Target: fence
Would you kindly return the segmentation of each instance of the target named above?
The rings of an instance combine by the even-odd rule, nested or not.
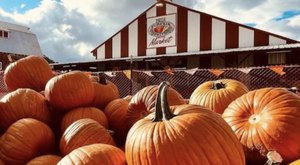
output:
[[[93,72],[93,74],[104,74],[106,78],[116,84],[119,88],[120,93],[121,97],[129,95],[133,95],[142,88],[146,86],[153,85],[157,85],[163,81],[169,81],[172,87],[182,94],[185,99],[189,99],[190,96],[195,89],[202,83],[210,80],[214,80],[226,78],[233,79],[243,82],[250,90],[257,89],[265,87],[295,87],[300,88],[300,65],[294,65],[292,66],[270,66],[262,67],[240,68],[211,69],[201,69],[179,70],[150,71],[128,70],[123,71],[105,72]],[[7,93],[3,79],[3,72],[0,76],[0,95]]]
[[[243,82],[250,90],[257,89],[265,87],[284,87],[288,88],[292,87],[296,87],[300,88],[300,65],[294,65],[292,66],[272,66],[262,67],[240,68],[212,69],[196,69],[186,70],[164,71],[144,71],[132,70],[109,72],[103,72],[106,78],[111,81],[115,83],[119,88],[121,96],[123,97],[128,95],[132,95],[144,87],[150,85],[158,85],[162,81],[169,81],[172,87],[178,91],[186,99],[188,99],[194,90],[202,83],[210,80],[214,80],[226,78],[233,79]]]

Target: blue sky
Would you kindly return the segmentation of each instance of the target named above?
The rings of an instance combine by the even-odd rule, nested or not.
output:
[[[92,50],[112,35],[114,34],[151,6],[157,0],[0,0],[0,20],[3,21],[24,25],[30,28],[33,33],[35,33],[38,39],[43,53],[50,58],[57,62],[84,61],[89,61],[94,59],[90,52]],[[219,17],[256,28],[274,33],[283,36],[300,41],[300,0],[267,0],[216,0],[212,1],[204,0],[173,0],[174,3]]]
[[[0,0],[0,8],[1,8],[9,12],[13,12],[17,11],[21,13],[25,13],[24,12],[33,8],[37,7],[40,2],[40,0]]]

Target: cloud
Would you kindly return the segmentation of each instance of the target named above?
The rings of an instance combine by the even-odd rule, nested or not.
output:
[[[37,35],[43,53],[50,58],[58,62],[86,61],[95,60],[90,51],[103,42],[122,28],[156,2],[153,0],[148,1],[134,0],[88,0],[75,2],[72,0],[41,0],[39,5],[36,7],[21,13],[16,11],[10,12],[0,8],[0,19],[6,21],[23,25],[30,27],[32,32]],[[287,11],[298,11],[297,7],[300,6],[300,1],[292,0],[286,0],[283,4],[281,0],[246,0],[242,1],[238,0],[216,0],[212,1],[206,0],[172,0],[175,3],[230,20],[265,30],[295,39],[300,40],[300,30],[299,32],[300,19],[299,15],[279,20],[275,18],[280,18]]]
[[[26,7],[26,4],[21,4],[20,7],[22,9]]]

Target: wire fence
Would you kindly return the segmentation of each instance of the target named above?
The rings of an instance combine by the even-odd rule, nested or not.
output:
[[[120,96],[124,97],[128,95],[133,95],[141,89],[147,86],[152,85],[158,85],[161,81],[166,81],[170,82],[171,86],[181,94],[185,99],[189,99],[192,93],[198,86],[204,82],[208,81],[228,78],[237,80],[245,84],[250,90],[262,88],[267,87],[283,87],[287,88],[294,87],[300,88],[300,65],[294,65],[292,66],[270,66],[262,67],[240,68],[211,69],[201,69],[179,70],[144,71],[136,70],[115,71],[105,72],[91,72],[95,75],[102,74],[106,77],[106,79],[114,83],[118,86],[120,92]],[[3,79],[3,72],[0,75],[0,97],[8,92],[5,86]]]

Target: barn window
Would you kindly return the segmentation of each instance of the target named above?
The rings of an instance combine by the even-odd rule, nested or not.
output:
[[[0,30],[0,38],[8,38],[9,36],[9,32],[5,30]]]

